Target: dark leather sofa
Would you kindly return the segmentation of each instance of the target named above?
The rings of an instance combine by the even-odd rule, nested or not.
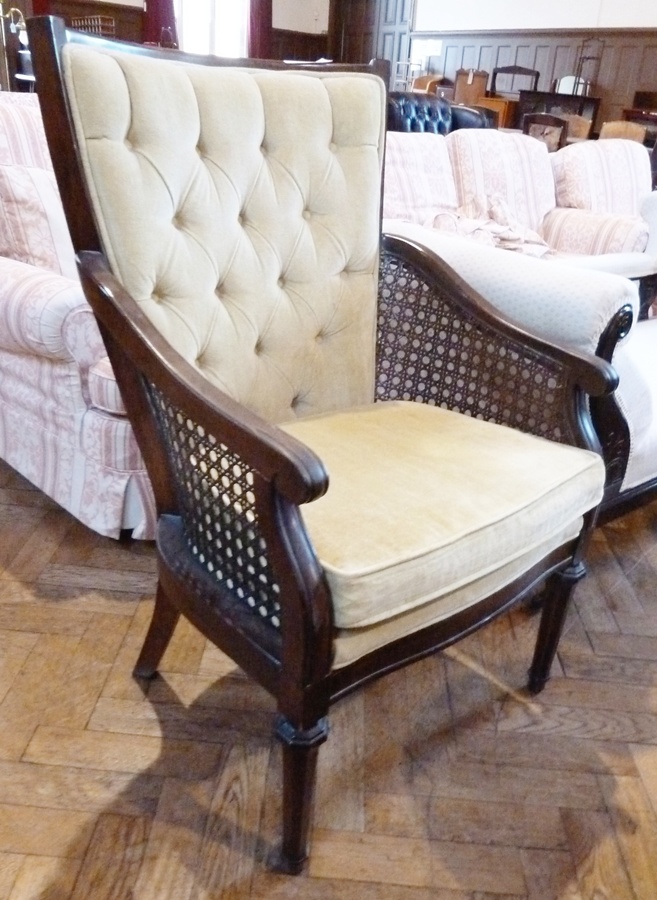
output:
[[[407,132],[429,132],[443,135],[460,128],[484,128],[497,127],[497,114],[491,110],[453,104],[444,98],[425,93],[392,91],[388,97],[388,130]]]

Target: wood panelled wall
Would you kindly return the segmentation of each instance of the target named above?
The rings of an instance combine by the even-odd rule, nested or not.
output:
[[[583,53],[600,57],[584,64],[582,75],[594,81],[594,95],[601,98],[598,126],[605,120],[621,117],[623,108],[631,106],[635,90],[657,90],[657,30],[618,29],[611,31],[520,31],[436,33],[414,36],[440,38],[443,42],[443,54],[431,61],[431,68],[440,75],[452,79],[459,68],[478,68],[491,72],[494,67],[514,63],[538,69],[540,73],[539,90],[551,90],[556,78],[575,73],[578,59]],[[391,60],[393,75],[396,62],[409,60],[411,37],[412,0],[333,0],[337,5],[336,25],[341,39],[337,44],[340,51],[335,58],[345,62],[363,62],[376,55]]]
[[[597,128],[605,120],[622,118],[623,109],[631,106],[636,90],[657,91],[657,31],[617,30],[600,37],[599,32],[513,32],[440,34],[443,44],[442,56],[431,59],[431,68],[451,80],[458,68],[483,69],[490,72],[496,67],[511,64],[526,66],[540,71],[538,90],[551,91],[556,79],[576,72],[580,57],[593,57],[582,61],[581,76],[592,81],[591,94],[601,99]]]

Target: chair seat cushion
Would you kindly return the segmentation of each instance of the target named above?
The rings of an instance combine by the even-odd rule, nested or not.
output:
[[[337,628],[359,628],[386,620],[456,591],[509,564],[572,525],[575,537],[579,517],[600,502],[605,470],[597,454],[562,445],[425,404],[409,402],[389,402],[296,421],[283,427],[318,453],[327,467],[330,481],[326,496],[301,508],[303,517],[332,591]]]

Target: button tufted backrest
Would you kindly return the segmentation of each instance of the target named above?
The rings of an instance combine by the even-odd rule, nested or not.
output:
[[[452,106],[446,99],[420,92],[390,92],[388,98],[388,127],[389,131],[410,132],[424,132],[445,135],[452,129]]]
[[[239,401],[273,422],[372,401],[385,87],[375,75],[315,70],[306,72],[204,66],[70,44],[64,48],[64,73],[99,233],[112,270],[168,341],[209,379]]]

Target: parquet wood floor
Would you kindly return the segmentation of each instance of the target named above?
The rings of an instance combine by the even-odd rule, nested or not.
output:
[[[180,625],[158,678],[145,693],[130,675],[150,614],[156,572],[152,545],[113,542],[91,534],[4,465],[0,468],[0,900],[208,900],[216,898],[307,898],[311,900],[588,900],[654,900],[657,896],[657,503],[595,532],[588,578],[579,586],[552,680],[537,699],[522,690],[537,619],[523,610],[439,656],[415,665],[357,693],[333,709],[331,738],[322,749],[311,860],[306,873],[294,879],[273,873],[267,866],[279,829],[279,750],[271,739],[272,701],[189,626]]]

